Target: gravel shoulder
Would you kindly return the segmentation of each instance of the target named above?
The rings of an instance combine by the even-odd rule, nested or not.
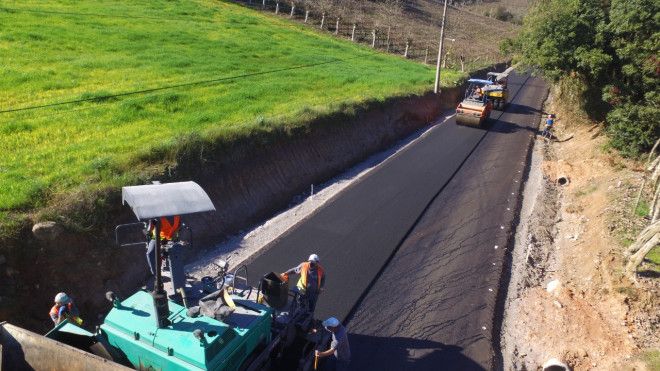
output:
[[[501,337],[504,370],[540,369],[551,357],[563,362],[574,370],[638,370],[653,369],[653,365],[644,361],[645,354],[658,351],[658,279],[648,279],[635,286],[622,275],[624,237],[644,224],[643,219],[632,212],[631,204],[642,178],[637,165],[603,149],[606,141],[599,128],[582,123],[551,99],[546,104],[546,110],[558,113],[564,120],[557,125],[557,141],[549,142],[537,138],[532,159],[532,169],[526,184],[520,224],[517,229],[510,282]],[[569,181],[561,186],[558,181],[562,176]]]

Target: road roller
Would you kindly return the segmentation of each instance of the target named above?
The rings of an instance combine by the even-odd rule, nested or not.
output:
[[[468,87],[466,90],[465,97],[462,102],[460,102],[456,110],[456,124],[483,128],[487,121],[493,108],[493,104],[486,94],[485,89],[490,83],[488,80],[474,79],[470,79],[468,82]]]

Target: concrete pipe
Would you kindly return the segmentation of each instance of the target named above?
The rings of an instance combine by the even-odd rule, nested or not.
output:
[[[570,180],[568,176],[564,175],[561,175],[557,177],[557,184],[561,186],[564,186],[569,184],[570,182]]]
[[[570,367],[564,363],[555,358],[551,358],[543,364],[542,369],[544,371],[570,371]]]

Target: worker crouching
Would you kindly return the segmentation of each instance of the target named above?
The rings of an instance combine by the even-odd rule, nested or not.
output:
[[[309,255],[308,262],[303,262],[297,266],[286,271],[284,275],[295,274],[299,274],[300,277],[296,286],[301,304],[305,306],[310,313],[314,313],[318,297],[324,288],[325,282],[325,275],[323,267],[319,263],[319,257],[315,254]]]
[[[332,334],[332,341],[329,349],[325,351],[315,351],[315,358],[320,359],[330,357],[326,370],[335,370],[340,371],[349,370],[351,355],[346,328],[340,323],[338,319],[332,317],[327,319],[322,323],[326,330],[330,331]]]
[[[73,302],[73,301],[65,292],[61,292],[56,295],[54,300],[54,304],[50,311],[50,316],[56,326],[66,319],[69,319],[70,322],[80,326],[83,322],[79,315],[79,311]]]

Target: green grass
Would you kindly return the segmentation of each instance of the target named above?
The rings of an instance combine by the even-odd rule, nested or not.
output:
[[[644,200],[640,200],[638,204],[635,209],[635,214],[638,216],[643,217],[648,216],[650,211],[650,207],[648,203]]]
[[[46,205],[49,199],[84,185],[94,188],[120,185],[145,175],[143,161],[154,147],[164,151],[175,146],[177,137],[198,133],[204,138],[238,136],[269,129],[273,125],[295,125],[348,106],[372,100],[381,101],[389,97],[424,92],[430,88],[434,76],[431,68],[323,35],[280,18],[264,15],[227,2],[205,0],[189,1],[22,1],[2,1],[0,11],[0,111],[30,108],[21,111],[0,113],[0,211],[26,212]],[[455,84],[461,77],[458,72],[446,71],[443,85]],[[205,82],[141,93],[131,93],[194,82]],[[29,107],[57,104],[77,100],[87,101],[33,109]],[[264,74],[217,81],[219,79],[255,73]],[[116,98],[106,96],[130,93]]]
[[[648,253],[645,259],[646,261],[647,259],[648,269],[653,271],[656,272],[660,272],[660,247],[655,247]]]
[[[654,349],[652,350],[648,350],[643,353],[641,358],[645,362],[647,366],[650,371],[660,371],[660,350]]]

